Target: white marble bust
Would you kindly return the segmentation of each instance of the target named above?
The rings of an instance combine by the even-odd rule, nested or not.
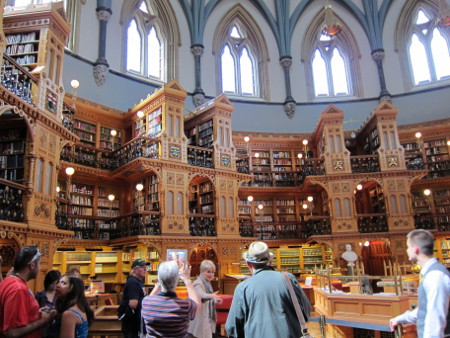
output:
[[[352,248],[351,244],[346,244],[345,249],[346,247],[346,251],[340,256],[346,261],[347,261],[347,266],[355,266],[355,262],[357,259],[358,258],[356,253],[353,250],[352,252]]]

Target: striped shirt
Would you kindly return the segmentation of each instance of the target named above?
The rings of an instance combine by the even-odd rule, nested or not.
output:
[[[147,338],[171,337],[186,338],[190,320],[194,319],[196,313],[197,305],[195,302],[190,299],[184,299],[178,298],[174,292],[160,292],[154,296],[148,296],[143,299],[142,306],[142,317],[143,317],[147,332]]]

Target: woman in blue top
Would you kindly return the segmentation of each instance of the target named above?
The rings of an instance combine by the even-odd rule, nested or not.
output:
[[[60,338],[86,338],[88,334],[88,327],[94,318],[94,315],[88,304],[85,294],[84,287],[84,282],[78,277],[74,275],[63,275],[59,280],[56,287],[57,302],[56,307],[58,312],[57,317],[60,321],[61,325],[60,334]]]

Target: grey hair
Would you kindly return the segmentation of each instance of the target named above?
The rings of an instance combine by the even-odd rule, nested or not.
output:
[[[200,265],[200,273],[202,273],[210,269],[211,269],[215,270],[216,268],[214,263],[210,260],[203,260]]]
[[[178,265],[176,261],[168,261],[160,264],[158,270],[158,279],[162,286],[164,290],[169,291],[174,291],[178,283],[179,276],[179,272]]]

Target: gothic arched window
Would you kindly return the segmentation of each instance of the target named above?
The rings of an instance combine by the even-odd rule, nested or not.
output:
[[[223,47],[221,55],[221,66],[222,92],[234,95],[247,96],[259,96],[257,62],[248,40],[245,35],[237,25],[233,25],[230,30],[228,38]]]
[[[266,85],[267,87],[267,67],[268,53],[263,34],[258,28],[257,24],[251,15],[240,5],[236,5],[233,9],[229,11],[226,15],[220,22],[216,29],[213,46],[213,52],[216,57],[217,73],[218,74],[217,81],[218,94],[223,93],[237,97],[242,97],[265,98],[267,95]]]
[[[310,90],[308,94],[311,99],[326,97],[334,97],[359,96],[360,91],[359,86],[360,78],[357,60],[360,56],[356,41],[348,27],[343,25],[340,33],[332,37],[325,35],[322,31],[325,21],[325,14],[323,10],[313,21],[306,32],[304,42],[302,46],[302,60],[306,65],[307,80],[311,84],[308,86]]]
[[[409,38],[407,51],[411,66],[414,85],[419,85],[425,83],[439,81],[445,79],[450,79],[450,56],[449,52],[450,44],[450,36],[449,32],[436,26],[432,15],[423,8],[419,8],[412,20],[411,34]]]
[[[450,80],[450,32],[447,28],[439,26],[436,22],[438,15],[438,9],[439,5],[438,1],[430,0],[411,0],[405,2],[397,24],[396,39],[396,46],[400,59],[406,86],[410,88],[425,86],[436,83]]]
[[[132,73],[136,73],[143,76],[160,80],[165,80],[165,39],[162,35],[157,23],[156,17],[152,8],[146,1],[141,1],[127,27],[127,41],[126,64],[126,70]]]

